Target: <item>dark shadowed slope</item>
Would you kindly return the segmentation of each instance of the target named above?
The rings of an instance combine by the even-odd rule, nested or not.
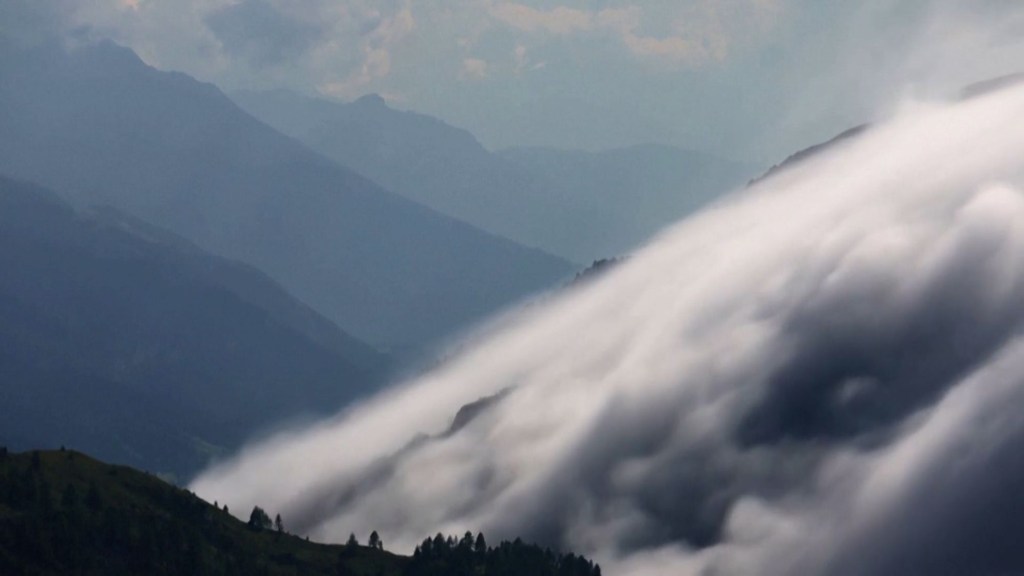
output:
[[[107,43],[67,52],[53,47],[24,52],[9,48],[0,51],[0,171],[45,184],[78,203],[105,203],[182,235],[207,250],[258,266],[286,287],[292,293],[355,335],[379,344],[416,344],[444,336],[534,291],[548,287],[570,273],[567,262],[490,235],[393,194],[318,155],[246,114],[214,87],[181,74],[161,72],[145,65],[129,50]]]
[[[310,542],[302,537],[282,532],[246,523],[190,493],[134,469],[106,464],[70,450],[10,454],[0,447],[0,574],[168,575],[296,575],[398,576],[403,573],[409,559],[366,546],[332,546]],[[233,511],[242,516],[250,511]]]
[[[95,214],[78,214],[51,193],[31,185],[0,177],[0,350],[0,443],[20,448],[72,444],[114,461],[181,476],[194,472],[220,451],[237,447],[248,437],[289,417],[329,413],[350,399],[370,391],[384,368],[384,358],[368,346],[352,338],[296,300],[266,276],[249,266],[209,256],[181,239],[108,210]]]
[[[491,154],[471,134],[429,116],[390,109],[379,96],[367,96],[349,104],[311,98],[285,91],[232,93],[232,98],[253,115],[331,158],[412,199],[527,245],[536,246],[581,263],[609,254],[625,252],[667,224],[677,220],[709,199],[744,181],[753,172],[750,168],[713,157],[664,146],[642,146],[593,154],[536,148]]]
[[[78,452],[67,450],[12,454],[0,446],[0,574],[165,575],[217,575],[434,576],[601,576],[600,568],[582,556],[559,554],[518,540],[489,545],[482,534],[426,538],[410,558],[384,551],[387,534],[379,535],[375,547],[354,542],[343,545],[318,544],[291,533],[289,521],[272,510],[233,510],[248,521],[243,523],[227,511],[149,475],[130,468],[105,464]]]

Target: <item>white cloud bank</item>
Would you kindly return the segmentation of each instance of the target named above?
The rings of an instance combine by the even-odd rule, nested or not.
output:
[[[1015,88],[955,105],[908,105],[896,119],[730,199],[668,231],[597,282],[533,307],[448,364],[350,410],[331,421],[262,442],[199,477],[192,488],[241,512],[256,504],[282,514],[293,528],[333,542],[375,528],[395,548],[407,550],[430,533],[484,530],[491,538],[521,536],[589,554],[615,574],[923,574],[951,566],[955,575],[1024,567],[1015,537],[1024,527],[1018,496],[1024,475],[1024,344],[1018,335],[1024,323],[1024,89]],[[509,390],[444,434],[461,405]]]

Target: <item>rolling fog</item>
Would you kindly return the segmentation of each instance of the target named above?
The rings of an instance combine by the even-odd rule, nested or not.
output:
[[[255,504],[281,514],[296,533],[339,543],[351,533],[377,529],[391,550],[407,551],[433,532],[483,531],[490,537],[519,537],[587,554],[615,574],[832,574],[981,573],[1022,565],[1014,536],[1024,530],[1018,495],[1024,476],[1024,345],[1018,336],[1024,317],[1024,125],[1024,88],[1017,87],[952,104],[906,102],[891,120],[724,200],[667,230],[599,280],[549,297],[501,320],[458,356],[430,373],[398,385],[326,422],[266,439],[201,475],[191,486],[201,496],[245,511]],[[461,406],[490,397],[466,411],[452,424]]]

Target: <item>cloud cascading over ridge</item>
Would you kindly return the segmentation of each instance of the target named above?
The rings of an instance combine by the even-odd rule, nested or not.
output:
[[[323,423],[261,442],[201,476],[191,486],[201,495],[243,511],[256,504],[281,513],[295,530],[335,542],[376,528],[391,546],[406,550],[431,533],[482,530],[492,538],[520,536],[594,556],[610,574],[644,574],[961,574],[995,573],[1024,568],[1018,537],[1024,530],[1019,494],[1024,475],[1024,219],[1024,88],[1016,87],[955,104],[907,104],[896,118],[761,183],[668,230],[599,280],[526,309],[449,363]]]

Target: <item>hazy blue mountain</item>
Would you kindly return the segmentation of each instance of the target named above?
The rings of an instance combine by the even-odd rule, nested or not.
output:
[[[1024,72],[1019,72],[987,79],[973,83],[963,88],[960,92],[960,98],[965,100],[974,98],[985,95],[1020,84],[1024,81]]]
[[[850,128],[825,141],[809,146],[790,155],[782,161],[772,166],[764,173],[751,181],[751,185],[797,165],[810,158],[841,145],[853,141],[872,128],[872,123],[865,123]],[[960,90],[959,99],[966,100],[986,95],[1024,82],[1024,73],[1016,73],[988,79],[970,84]]]
[[[565,249],[564,239],[573,239],[581,214],[570,220],[561,218],[557,202],[538,193],[540,184],[527,172],[490,153],[469,133],[428,116],[390,109],[379,96],[369,95],[347,104],[305,97],[292,92],[278,90],[269,92],[236,92],[231,96],[241,107],[275,128],[298,139],[314,150],[406,197],[515,241],[574,259],[579,254]]]
[[[107,42],[67,52],[54,46],[22,51],[9,47],[0,49],[0,171],[50,186],[78,205],[103,203],[175,232],[211,252],[258,266],[300,299],[348,331],[377,345],[413,345],[444,336],[527,294],[552,285],[572,273],[567,262],[493,236],[392,193],[321,156],[246,114],[212,85],[201,83],[183,74],[158,71],[144,64],[132,51]]]
[[[575,209],[587,217],[579,222],[580,234],[575,240],[582,249],[587,249],[588,260],[626,252],[662,229],[742,184],[755,170],[748,166],[706,154],[663,145],[649,144],[597,152],[569,151],[546,148],[520,148],[500,151],[501,156],[533,174],[543,182],[546,193],[559,201],[565,212]]]
[[[264,274],[248,266],[208,255],[182,239],[108,209],[98,213],[78,213],[52,193],[34,186],[0,177],[0,354],[0,444],[20,448],[72,444],[112,460],[154,470],[187,474],[195,471],[220,449],[236,448],[250,435],[298,415],[328,414],[356,396],[368,393],[378,382],[385,358],[297,301]]]
[[[806,160],[835,147],[852,141],[870,129],[871,124],[862,124],[846,130],[826,141],[815,144],[791,154],[779,163],[772,166],[761,175],[751,180],[749,184],[752,185],[795,166]]]
[[[588,153],[535,148],[491,153],[469,133],[428,116],[390,109],[379,96],[370,95],[348,104],[306,97],[286,91],[232,93],[232,98],[250,113],[338,162],[407,197],[521,243],[543,249],[581,263],[628,250],[665,225],[684,216],[698,206],[746,180],[755,172],[751,168],[707,155],[665,146],[640,146],[598,153]]]

